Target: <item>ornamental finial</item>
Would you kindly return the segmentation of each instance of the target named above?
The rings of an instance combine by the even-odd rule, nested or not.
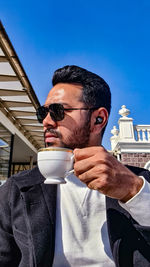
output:
[[[130,110],[127,109],[125,105],[122,105],[120,111],[119,109],[119,114],[123,117],[125,117],[129,115],[130,114]]]

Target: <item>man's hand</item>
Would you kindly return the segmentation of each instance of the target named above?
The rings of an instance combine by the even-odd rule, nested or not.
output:
[[[97,146],[93,147],[89,147],[81,149],[75,149],[74,152],[75,161],[74,168],[76,176],[91,189],[97,190],[102,193],[112,198],[115,198],[124,202],[128,201],[130,199],[139,192],[143,184],[143,180],[137,176],[121,163],[101,146]]]

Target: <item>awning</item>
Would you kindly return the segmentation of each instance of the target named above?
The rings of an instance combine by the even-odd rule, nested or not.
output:
[[[26,140],[25,144],[31,144],[30,148],[34,147],[36,152],[39,148],[44,147],[43,133],[43,129],[42,124],[38,123],[36,116],[36,109],[40,104],[38,99],[27,76],[17,55],[1,22],[0,23],[0,121],[3,125],[5,127],[4,121],[8,121],[9,119],[11,125],[13,124],[14,128],[21,133],[20,137],[23,142]],[[4,134],[5,135],[1,135],[2,140],[7,143],[11,141],[7,140],[8,136]],[[19,154],[19,149],[17,148]]]

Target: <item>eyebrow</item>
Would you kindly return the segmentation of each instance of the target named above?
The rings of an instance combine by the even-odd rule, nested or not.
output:
[[[62,104],[64,107],[64,105],[68,107],[68,108],[72,108],[73,107],[68,104],[69,103],[62,102],[64,103],[59,103]]]

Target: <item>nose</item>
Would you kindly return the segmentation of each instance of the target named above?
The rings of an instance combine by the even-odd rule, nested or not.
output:
[[[43,121],[43,125],[44,129],[52,127],[50,128],[56,128],[57,124],[57,122],[53,121],[51,117],[49,111],[48,113],[44,120]]]

